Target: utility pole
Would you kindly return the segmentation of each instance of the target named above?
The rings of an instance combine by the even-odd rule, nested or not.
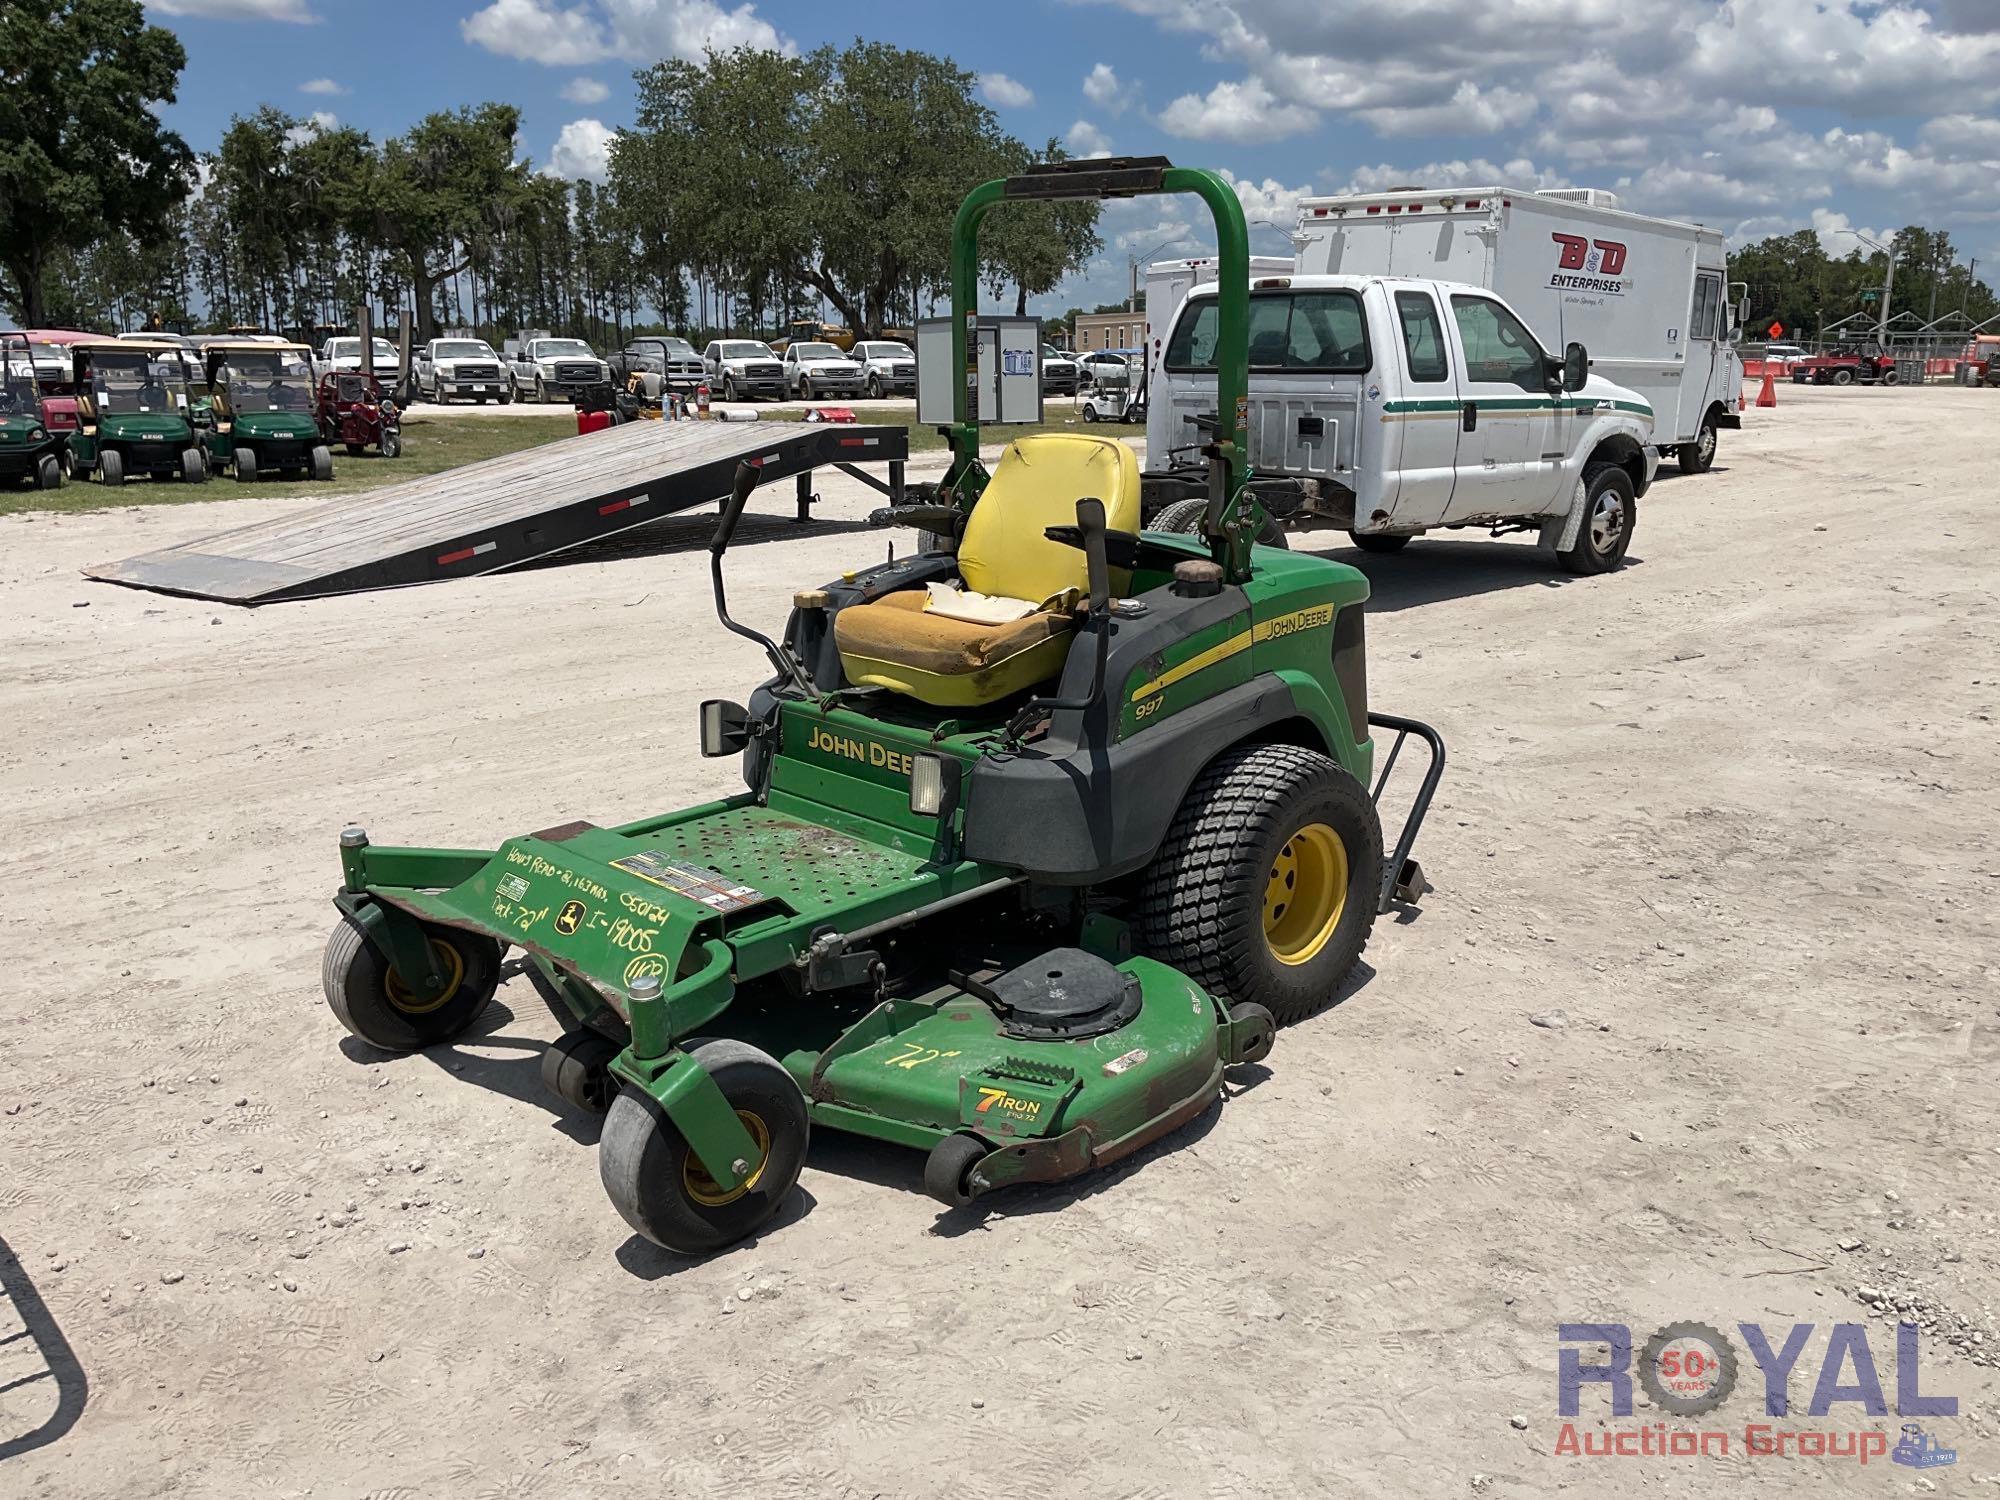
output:
[[[1895,270],[1895,236],[1891,236],[1886,245],[1856,230],[1849,228],[1838,231],[1852,235],[1864,244],[1885,255],[1887,266],[1878,317],[1876,340],[1878,348],[1886,348],[1886,327],[1889,317]]]

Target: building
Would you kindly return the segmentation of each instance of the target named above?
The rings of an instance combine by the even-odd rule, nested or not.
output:
[[[1135,349],[1142,347],[1145,339],[1145,314],[1143,309],[1137,311],[1076,315],[1072,332],[1075,351]]]

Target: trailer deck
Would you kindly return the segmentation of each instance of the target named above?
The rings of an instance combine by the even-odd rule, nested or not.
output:
[[[833,464],[900,502],[909,435],[904,427],[821,424],[641,421],[618,426],[356,494],[190,542],[84,570],[95,580],[235,604],[255,605],[438,581],[501,570],[641,526],[668,514],[715,502],[727,494],[740,461],[758,465],[766,482],[795,476],[798,520],[810,520],[812,470]],[[853,465],[887,463],[886,481]]]

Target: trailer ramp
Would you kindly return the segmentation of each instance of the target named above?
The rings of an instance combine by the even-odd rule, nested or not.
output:
[[[902,427],[832,424],[639,421],[354,494],[201,539],[84,570],[92,579],[228,603],[255,605],[467,577],[503,569],[642,526],[665,515],[715,502],[728,494],[739,462],[756,463],[765,482],[796,476],[798,519],[810,519],[811,473],[832,464],[900,501],[909,433]],[[887,482],[852,466],[886,462]]]

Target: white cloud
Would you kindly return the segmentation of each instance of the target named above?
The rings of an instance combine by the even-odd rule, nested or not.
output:
[[[1483,157],[1432,162],[1413,167],[1387,164],[1359,167],[1339,193],[1376,193],[1404,187],[1431,189],[1474,186],[1500,186],[1533,189],[1574,185],[1565,176],[1521,157],[1498,163]]]
[[[708,50],[725,51],[743,46],[796,53],[796,44],[759,16],[752,0],[730,9],[711,0],[585,0],[565,10],[556,0],[495,0],[460,21],[461,33],[468,42],[504,56],[560,67],[585,66],[613,58],[646,63],[668,57],[696,59]]]
[[[1171,134],[1191,139],[1220,140],[1238,144],[1255,144],[1309,131],[1318,124],[1318,117],[1309,107],[1279,101],[1261,81],[1254,77],[1241,81],[1220,81],[1205,95],[1185,94],[1171,102],[1159,116],[1158,124]]]
[[[1718,10],[1693,28],[1688,70],[1699,80],[1729,88],[1758,90],[1764,99],[1813,107],[1902,114],[1917,100],[1991,98],[2000,92],[2000,36],[1943,31],[1929,13],[1903,0],[1725,0]]]
[[[1111,155],[1111,142],[1097,126],[1085,119],[1079,119],[1070,126],[1065,138],[1065,145],[1073,157],[1103,157]]]
[[[1294,188],[1285,186],[1275,179],[1267,177],[1260,182],[1239,178],[1225,169],[1221,174],[1234,190],[1242,206],[1246,218],[1254,227],[1259,220],[1267,221],[1288,232],[1296,223],[1299,200],[1313,194],[1313,187],[1309,184]]]
[[[1936,117],[1922,127],[1922,139],[1930,149],[1949,160],[1975,160],[2000,161],[2000,119],[1978,117],[1963,113]]]
[[[989,103],[1000,108],[1023,108],[1033,104],[1035,95],[1027,86],[1003,73],[990,72],[979,75],[978,93]]]
[[[571,179],[586,179],[601,183],[608,175],[609,150],[616,133],[596,118],[583,118],[564,124],[551,150],[545,174]]]
[[[151,8],[169,15],[227,20],[276,21],[310,25],[318,21],[304,0],[151,0]]]
[[[299,87],[300,92],[313,95],[332,96],[343,96],[351,92],[346,86],[330,78],[316,78],[303,83]]]
[[[585,106],[602,103],[609,95],[609,87],[597,79],[586,77],[576,77],[567,82],[560,92],[562,99]]]
[[[284,136],[288,144],[297,147],[338,126],[338,119],[331,111],[315,110],[302,122],[287,129]]]
[[[1534,94],[1498,86],[1485,90],[1469,79],[1462,81],[1448,100],[1414,107],[1383,106],[1358,110],[1354,113],[1380,135],[1394,137],[1436,135],[1459,136],[1490,133],[1522,125],[1534,115],[1539,104]]]
[[[1085,77],[1082,84],[1082,92],[1091,104],[1113,116],[1121,115],[1132,102],[1137,92],[1136,87],[1121,81],[1111,65],[1099,61]]]

